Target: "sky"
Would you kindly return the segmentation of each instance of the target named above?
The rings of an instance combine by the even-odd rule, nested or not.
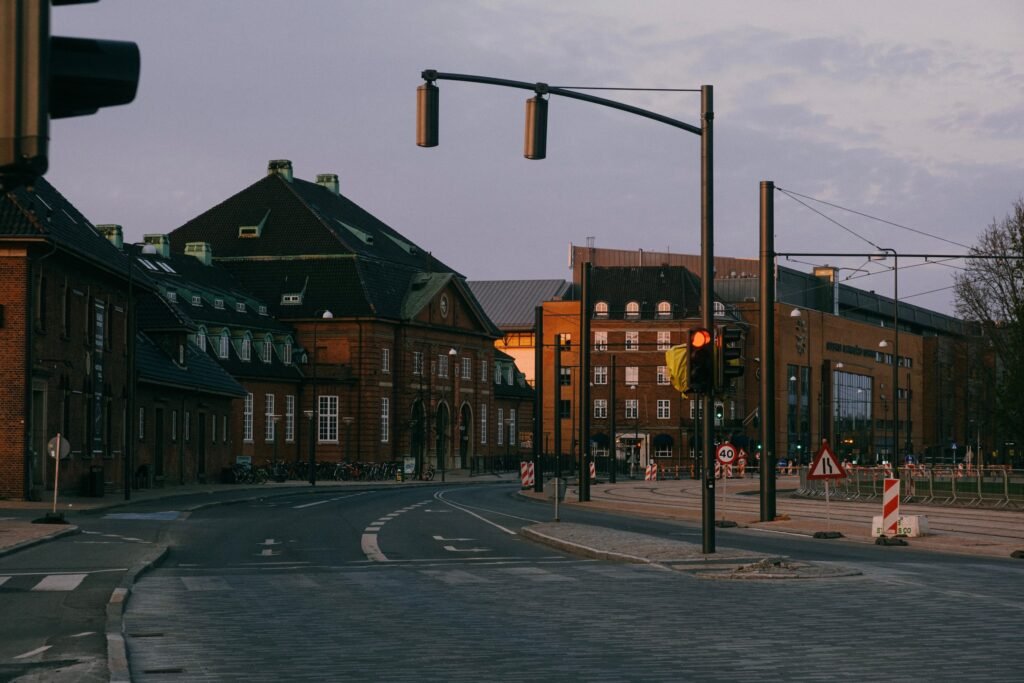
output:
[[[714,222],[716,255],[757,258],[760,181],[775,182],[775,246],[778,253],[827,253],[819,257],[780,257],[780,264],[804,270],[829,262],[847,284],[891,296],[895,280],[890,262],[842,255],[893,249],[902,254],[962,254],[1024,194],[1024,3],[1014,0],[795,1],[551,0],[103,0],[97,3],[53,8],[53,34],[135,41],[141,50],[141,77],[135,102],[90,116],[52,121],[48,179],[94,223],[121,223],[129,240],[172,230],[258,180],[271,159],[290,159],[297,177],[313,181],[318,173],[338,173],[342,193],[472,280],[568,278],[568,246],[593,238],[597,247],[687,253],[700,252],[700,139],[696,134],[623,112],[554,95],[549,100],[547,160],[523,159],[526,90],[440,80],[440,145],[429,150],[415,146],[415,91],[424,69],[573,87],[692,89],[714,86]],[[901,301],[952,314],[957,264],[899,258],[898,288]],[[699,92],[587,91],[700,126]]]

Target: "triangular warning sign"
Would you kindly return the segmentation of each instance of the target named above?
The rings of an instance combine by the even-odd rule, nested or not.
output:
[[[821,448],[816,455],[806,477],[813,480],[820,479],[836,479],[845,478],[847,475],[844,469],[834,455],[828,445],[827,440],[823,440]]]

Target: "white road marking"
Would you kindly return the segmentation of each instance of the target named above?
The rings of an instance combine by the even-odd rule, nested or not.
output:
[[[381,551],[377,541],[377,533],[364,533],[361,538],[361,548],[365,556],[370,560],[376,562],[385,562],[390,561]]]
[[[471,541],[476,539],[468,538],[445,538],[441,536],[435,535],[434,534],[433,539],[437,541],[465,542]]]
[[[267,546],[271,546],[280,544],[281,543],[272,538],[268,538],[261,544],[259,545]]]
[[[489,549],[485,548],[457,548],[450,545],[446,545],[442,547],[449,552],[465,552],[469,553],[482,552],[489,552]]]
[[[487,519],[458,504],[453,503],[445,499],[444,495],[444,491],[436,493],[435,497],[442,502],[454,508],[472,516],[512,536],[518,536],[517,532],[511,530]]]
[[[16,656],[12,659],[19,659],[31,657],[46,651],[53,646],[46,645]]]
[[[83,632],[69,636],[72,638],[79,638],[91,635],[92,635],[96,632],[90,631],[86,632]]]
[[[268,548],[261,550],[261,556],[267,557],[279,555],[281,553]]]
[[[12,577],[9,576],[0,576],[0,585],[2,585]]]
[[[365,494],[366,492],[362,492],[316,501],[299,505],[293,506],[293,509],[302,509],[337,501]]]
[[[34,591],[71,591],[78,587],[87,575],[85,574],[61,574],[59,575],[49,575],[45,577],[30,590]]]

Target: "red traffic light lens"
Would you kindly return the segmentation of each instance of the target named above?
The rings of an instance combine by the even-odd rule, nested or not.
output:
[[[694,348],[701,348],[711,343],[711,335],[709,331],[705,329],[692,330],[690,334],[690,345]]]

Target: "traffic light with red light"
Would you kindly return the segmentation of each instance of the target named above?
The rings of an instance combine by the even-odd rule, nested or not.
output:
[[[699,394],[713,393],[715,376],[714,369],[714,359],[715,353],[711,331],[703,327],[689,330],[687,359],[688,365],[688,385],[691,392]]]

